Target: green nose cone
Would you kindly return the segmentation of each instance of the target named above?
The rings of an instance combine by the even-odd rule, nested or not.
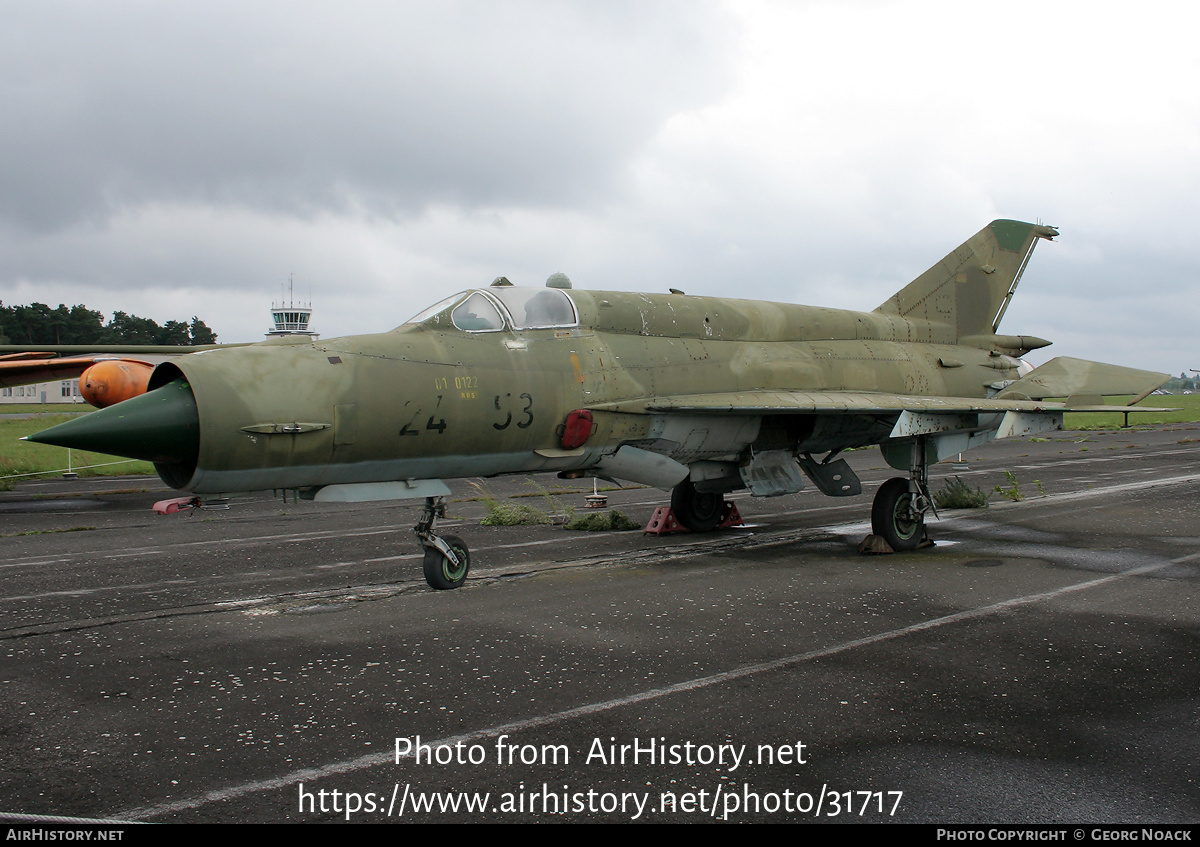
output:
[[[169,384],[109,407],[26,437],[30,441],[168,464],[183,464],[195,461],[199,445],[199,422],[196,402],[188,383],[181,378]]]

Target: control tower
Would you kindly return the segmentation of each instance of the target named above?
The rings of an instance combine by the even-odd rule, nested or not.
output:
[[[309,329],[309,320],[312,312],[311,303],[305,304],[299,304],[294,301],[292,276],[289,274],[288,293],[288,303],[272,303],[271,312],[274,326],[266,332],[266,337],[275,337],[291,335],[300,335],[318,338],[320,334]]]

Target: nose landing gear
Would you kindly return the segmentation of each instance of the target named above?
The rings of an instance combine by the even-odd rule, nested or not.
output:
[[[430,587],[439,590],[456,589],[464,583],[469,571],[470,555],[466,544],[459,537],[451,535],[440,536],[433,533],[433,529],[437,519],[446,517],[444,496],[425,497],[425,505],[413,532],[425,550],[423,564],[425,578]]]

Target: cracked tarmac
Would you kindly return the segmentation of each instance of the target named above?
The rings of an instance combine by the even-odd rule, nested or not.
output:
[[[811,491],[771,500],[736,499],[748,526],[705,536],[565,532],[559,527],[480,527],[483,507],[468,484],[454,483],[448,523],[472,548],[472,576],[458,592],[427,590],[411,529],[418,509],[386,503],[326,505],[247,496],[227,510],[154,516],[149,505],[171,494],[155,480],[52,480],[22,485],[0,497],[0,812],[161,821],[344,821],[346,794],[378,801],[349,818],[435,821],[623,821],[634,816],[621,797],[646,799],[638,820],[985,822],[1195,822],[1200,816],[1195,765],[1200,753],[1200,448],[1192,425],[1000,441],[967,455],[968,469],[936,466],[934,488],[952,474],[988,492],[1014,474],[1025,500],[946,514],[929,526],[936,548],[894,556],[859,556],[854,547],[868,531],[870,494],[890,474],[876,450],[850,453],[867,494],[842,501]],[[635,742],[704,747],[744,744],[749,758],[735,770],[701,761],[614,763],[589,755],[594,746]],[[397,737],[484,750],[478,764],[395,761]],[[642,524],[666,497],[651,488],[609,491],[610,502]],[[487,795],[482,811],[413,811],[414,796]],[[529,764],[496,762],[499,737],[541,754]],[[496,493],[541,495],[523,479],[485,482]],[[764,753],[801,744],[807,761],[767,762]],[[590,484],[556,496],[580,508]],[[590,793],[598,806],[573,809],[572,795]],[[552,796],[565,796],[566,814],[548,809]],[[302,784],[317,797],[302,811]],[[537,479],[552,494],[558,479]]]

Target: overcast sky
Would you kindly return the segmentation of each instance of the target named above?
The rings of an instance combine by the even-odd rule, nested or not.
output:
[[[291,273],[323,337],[389,330],[437,299],[505,275],[518,284],[537,285],[562,270],[580,287],[750,297],[871,310],[995,217],[1039,220],[1062,229],[1058,243],[1041,243],[1000,330],[1050,338],[1056,345],[1029,358],[1070,355],[1177,373],[1199,365],[1195,244],[1200,225],[1200,6],[1183,2],[653,2],[448,2],[14,2],[0,1],[0,301],[126,310],[162,322],[199,315],[225,342],[260,339]]]

